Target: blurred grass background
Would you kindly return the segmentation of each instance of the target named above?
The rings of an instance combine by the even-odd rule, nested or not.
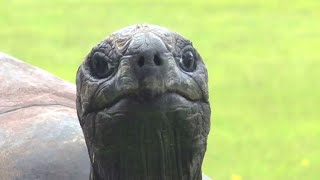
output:
[[[112,32],[125,26],[140,23],[148,23],[161,25],[178,32],[191,39],[207,64],[210,77],[210,98],[213,109],[211,131],[203,169],[206,174],[217,180],[315,180],[320,179],[320,24],[320,0],[267,0],[226,0],[208,1],[204,0],[126,1],[89,0],[85,1],[67,0],[0,0],[0,51],[6,52],[27,62],[47,70],[68,81],[74,82],[76,70],[91,48]]]

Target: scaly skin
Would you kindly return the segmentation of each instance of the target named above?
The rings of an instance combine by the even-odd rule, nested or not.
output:
[[[118,180],[158,179],[167,180],[202,180],[201,167],[206,149],[207,139],[210,127],[210,106],[208,100],[207,72],[203,61],[190,42],[178,34],[158,26],[148,25],[136,25],[119,30],[94,47],[78,70],[77,77],[77,110],[80,124],[82,128],[88,149],[91,162],[91,179]]]

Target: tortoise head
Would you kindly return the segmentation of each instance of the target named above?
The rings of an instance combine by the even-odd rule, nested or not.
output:
[[[158,26],[150,25],[137,25],[124,28],[112,34],[93,48],[79,68],[77,74],[77,110],[80,124],[84,133],[92,166],[91,179],[201,179],[201,166],[206,148],[207,137],[210,129],[210,108],[208,100],[207,70],[203,61],[191,42],[180,35]]]

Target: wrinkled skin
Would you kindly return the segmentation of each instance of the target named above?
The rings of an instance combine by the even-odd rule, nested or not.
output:
[[[129,26],[116,32],[94,47],[78,70],[76,83],[77,87],[77,111],[88,149],[92,167],[90,179],[119,180],[127,179],[132,180],[150,179],[175,180],[201,180],[201,166],[205,154],[208,134],[210,127],[210,106],[208,100],[207,71],[203,61],[191,43],[180,35],[158,26],[148,25]]]

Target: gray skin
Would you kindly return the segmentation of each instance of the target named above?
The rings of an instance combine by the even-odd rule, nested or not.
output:
[[[208,135],[210,127],[210,107],[208,99],[207,71],[203,61],[191,42],[180,35],[158,26],[150,25],[137,25],[124,28],[112,34],[95,47],[94,47],[78,70],[76,83],[77,87],[77,111],[88,149],[91,165],[91,172],[90,179],[123,180],[159,179],[164,180],[202,180],[201,168],[206,149]]]
[[[76,87],[40,69],[27,64],[15,58],[0,52],[0,180],[88,180],[90,172],[91,165],[85,140],[78,119],[76,109]],[[123,101],[127,101],[127,105],[139,102],[134,108],[138,108],[140,112],[144,113],[141,109],[141,101],[148,105],[152,111],[145,113],[145,120],[156,120],[150,112],[161,113],[160,109],[172,109],[170,117],[184,116],[183,110],[193,106],[202,106],[208,109],[207,94],[206,73],[201,60],[198,58],[199,67],[192,73],[183,72],[174,60],[164,59],[168,64],[163,72],[168,73],[166,86],[184,86],[186,90],[180,89],[181,97],[174,94],[174,88],[170,89],[172,94],[166,95],[169,88],[159,88],[156,94],[152,89],[156,89],[153,84],[148,91],[148,83],[143,86],[140,80],[131,81],[124,76],[129,74],[131,78],[138,77],[130,71],[136,66],[125,67],[126,60],[121,61],[114,75],[109,78],[96,78],[90,75],[91,71],[85,71],[86,66],[82,65],[79,70],[78,81],[78,90],[82,90],[82,95],[78,97],[78,102],[85,102],[80,105],[87,110],[98,107],[103,109],[104,103],[112,101],[101,100],[101,104],[93,105],[98,99],[85,100],[85,94],[93,94],[95,85],[111,82],[120,90],[119,94],[126,92],[137,94],[144,92],[149,95],[139,95],[139,101],[128,102],[126,95],[117,96],[117,92],[109,90],[115,96],[110,98],[113,102],[106,106],[109,111],[127,110]],[[182,149],[186,152],[190,152],[193,148],[191,142],[189,147],[181,146],[173,142],[172,136],[166,141],[166,137],[170,136],[160,131],[163,140],[162,147],[168,152],[158,157],[160,150],[155,149],[158,145],[142,148],[146,152],[139,152],[138,156],[155,152],[155,159],[149,158],[149,161],[159,161],[153,165],[162,164],[161,171],[165,170],[165,174],[171,171],[166,170],[171,166],[176,172],[179,166],[186,173],[186,165],[181,156],[175,156],[174,152]],[[209,111],[199,108],[190,113],[190,117],[195,116],[199,121],[192,123],[205,127],[200,129],[201,134],[193,142],[198,143],[200,137],[204,148],[209,127]],[[165,43],[177,55],[181,54],[184,45],[191,43],[176,34],[162,28],[156,27],[158,33],[167,32],[171,34],[168,38],[168,42],[174,35],[173,43]],[[142,140],[148,144],[161,142],[154,136],[147,130],[153,130],[158,128],[134,128],[127,132],[132,133],[145,129],[145,134],[151,137],[141,136]],[[174,128],[180,133],[185,133],[185,137],[199,133],[192,131],[194,126],[181,122],[181,118],[177,118],[177,124],[182,127]],[[117,127],[112,125],[105,128],[99,128],[99,123],[95,129],[90,129],[100,137],[99,133],[108,133],[108,129]],[[168,167],[158,158],[165,156],[177,162]],[[131,89],[137,82],[141,83],[138,87],[147,87],[143,91]],[[141,144],[137,139],[129,142],[126,149],[133,147],[135,143]],[[201,154],[197,156],[196,161],[201,160],[205,149],[201,149]],[[110,54],[119,57],[118,50],[110,51]],[[182,145],[189,138],[177,138]],[[93,148],[92,141],[87,140],[89,150]],[[79,109],[78,113],[81,121],[84,111]],[[97,114],[104,116],[103,110],[96,110]],[[141,159],[133,160],[132,166],[141,161]],[[155,112],[154,107],[158,103],[159,111]],[[134,117],[138,117],[140,113],[133,113]],[[116,41],[120,44],[122,36]],[[151,176],[143,179],[155,179]],[[97,48],[101,50],[102,42]],[[103,97],[101,91],[98,98]],[[210,179],[203,175],[202,179]],[[108,88],[102,89],[108,93]],[[172,127],[167,129],[172,133]],[[84,76],[91,79],[86,81]],[[177,81],[178,78],[186,82]],[[175,179],[189,179],[185,177]],[[198,87],[194,82],[200,83]],[[194,98],[186,100],[189,96]],[[134,63],[134,58],[129,60]],[[159,122],[164,122],[158,117]],[[118,38],[112,34],[112,38]],[[147,57],[145,62],[149,63]],[[128,73],[119,74],[124,71]],[[88,88],[86,93],[84,87]],[[202,116],[206,117],[204,122]],[[147,170],[148,174],[153,172]],[[199,92],[194,92],[194,88]],[[146,159],[151,155],[146,155]],[[93,159],[98,160],[97,156]],[[155,126],[158,124],[149,124]],[[135,96],[131,97],[136,100]],[[182,107],[177,109],[174,107]]]

